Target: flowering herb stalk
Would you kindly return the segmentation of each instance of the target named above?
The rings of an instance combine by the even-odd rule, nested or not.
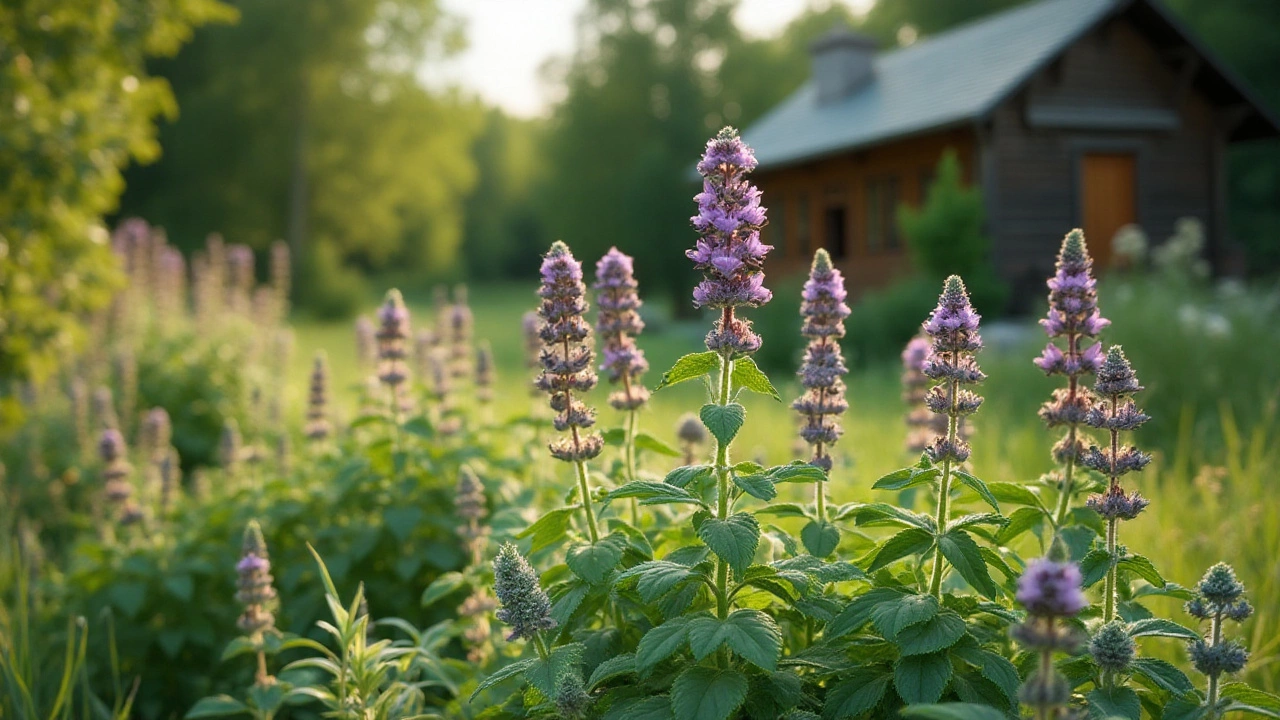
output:
[[[1200,621],[1208,620],[1210,625],[1208,636],[1190,643],[1189,654],[1194,667],[1208,678],[1205,707],[1211,720],[1222,716],[1220,679],[1222,675],[1240,672],[1248,659],[1248,653],[1237,641],[1225,639],[1223,635],[1225,619],[1241,623],[1252,615],[1254,609],[1244,597],[1245,587],[1237,578],[1232,567],[1224,563],[1218,563],[1208,570],[1195,588],[1196,596],[1186,604],[1185,610]]]
[[[1091,396],[1080,388],[1080,378],[1097,373],[1103,360],[1101,343],[1093,342],[1086,347],[1081,344],[1095,339],[1111,321],[1102,318],[1097,306],[1096,280],[1092,276],[1093,259],[1089,255],[1082,230],[1076,229],[1066,235],[1058,256],[1055,275],[1046,282],[1049,288],[1049,310],[1046,318],[1040,321],[1050,339],[1043,352],[1034,362],[1045,374],[1067,376],[1067,387],[1055,390],[1051,400],[1042,405],[1039,414],[1049,428],[1066,427],[1066,434],[1053,448],[1054,459],[1062,466],[1061,485],[1054,522],[1060,526],[1065,522],[1073,492],[1074,470],[1085,449],[1077,431],[1091,408]],[[1059,337],[1065,341],[1065,349],[1055,342]]]
[[[633,274],[633,259],[613,247],[597,262],[595,288],[598,308],[596,328],[603,342],[601,371],[606,371],[611,384],[621,384],[621,389],[610,394],[609,401],[611,406],[626,413],[626,433],[624,441],[624,461],[627,481],[636,480],[635,442],[639,411],[649,399],[649,391],[642,385],[641,378],[649,366],[643,351],[636,346],[635,338],[645,327],[638,310],[642,303],[637,292],[638,285]]]
[[[829,255],[824,248],[815,253],[809,277],[804,286],[800,313],[803,319],[802,334],[809,340],[799,374],[805,392],[791,406],[805,418],[800,434],[812,448],[811,464],[829,474],[832,466],[829,449],[843,433],[838,417],[848,409],[843,378],[847,372],[839,342],[845,333],[844,320],[851,312],[845,301],[847,294],[841,272],[833,266]],[[815,486],[816,516],[820,523],[825,521],[825,484],[819,481]]]
[[[332,430],[328,417],[328,371],[327,358],[323,351],[318,351],[315,357],[309,380],[308,395],[308,404],[304,432],[310,442],[321,443],[328,439]]]
[[[1073,563],[1067,562],[1063,546],[1056,541],[1049,556],[1031,561],[1018,581],[1016,599],[1027,611],[1027,620],[1011,629],[1011,636],[1040,658],[1037,667],[1019,691],[1020,701],[1034,708],[1036,720],[1049,720],[1060,715],[1071,697],[1071,685],[1053,666],[1053,657],[1056,652],[1072,653],[1080,642],[1071,626],[1063,622],[1072,618],[1089,605],[1081,589],[1082,578],[1079,568]]]
[[[401,405],[401,390],[409,375],[407,363],[407,342],[411,336],[409,312],[399,291],[391,288],[387,294],[383,304],[378,312],[379,325],[376,336],[379,365],[377,375],[380,382],[388,388],[391,418],[398,424]]]
[[[1107,492],[1090,496],[1086,505],[1100,514],[1107,521],[1106,547],[1109,558],[1109,568],[1104,589],[1104,623],[1116,618],[1117,586],[1119,558],[1117,535],[1119,521],[1135,519],[1150,502],[1137,492],[1126,494],[1119,481],[1120,477],[1130,472],[1142,470],[1150,461],[1151,457],[1132,446],[1122,445],[1119,441],[1119,432],[1135,430],[1150,418],[1141,412],[1130,397],[1142,388],[1120,345],[1108,348],[1105,360],[1098,370],[1094,391],[1097,399],[1083,419],[1088,426],[1109,432],[1109,446],[1103,449],[1093,444],[1080,458],[1081,465],[1109,476]]]
[[[545,660],[548,656],[548,646],[541,633],[556,627],[557,623],[552,617],[550,599],[539,583],[538,575],[512,543],[503,543],[493,563],[494,573],[494,591],[502,607],[496,613],[498,619],[512,628],[506,639],[512,641],[521,638],[532,641],[540,657]]]
[[[251,519],[245,530],[241,558],[236,567],[238,578],[236,598],[244,608],[237,622],[239,629],[257,648],[258,663],[255,684],[266,685],[275,681],[267,671],[265,650],[262,645],[263,635],[275,629],[274,609],[277,597],[270,572],[271,567],[266,544],[259,524]]]
[[[945,528],[949,517],[949,506],[953,468],[967,460],[971,452],[970,445],[957,433],[960,419],[975,412],[984,399],[965,387],[982,381],[985,377],[973,356],[983,345],[978,331],[980,317],[972,308],[967,291],[960,277],[952,275],[946,281],[938,304],[922,327],[931,340],[931,352],[923,367],[924,374],[937,383],[925,396],[926,407],[937,415],[945,415],[948,421],[946,434],[937,436],[926,451],[933,462],[942,464],[935,525],[940,529]],[[935,557],[930,584],[930,592],[940,599],[944,560],[940,550]]]
[[[540,358],[543,370],[535,382],[537,387],[550,395],[550,406],[557,412],[553,425],[558,432],[569,434],[550,442],[549,449],[553,457],[573,464],[577,472],[580,500],[590,539],[594,545],[600,538],[592,503],[586,461],[599,455],[603,447],[603,438],[597,433],[586,434],[586,430],[595,424],[595,411],[577,398],[574,393],[585,393],[595,386],[598,378],[591,369],[593,353],[588,342],[590,328],[583,316],[587,309],[581,264],[574,257],[566,244],[557,240],[544,258],[541,268],[542,283],[538,293],[542,300],[539,312],[544,324],[540,331],[544,346]]]
[[[473,353],[472,346],[474,326],[474,317],[468,303],[468,288],[464,283],[454,287],[453,302],[449,310],[450,370],[452,377],[459,380],[464,380],[472,374]]]

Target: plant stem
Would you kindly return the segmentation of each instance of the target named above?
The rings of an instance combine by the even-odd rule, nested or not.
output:
[[[939,540],[944,530],[948,515],[952,462],[952,457],[948,454],[943,464],[943,471],[940,485],[936,516],[936,532]],[[954,448],[957,436],[958,420],[956,409],[957,388],[958,382],[951,378],[948,382],[949,411],[948,416],[948,446]],[[939,541],[935,548],[935,556],[929,592],[941,600],[941,586],[943,574],[944,561]]]
[[[717,518],[723,520],[728,517],[729,507],[729,446],[717,438],[715,465],[718,483],[718,493]],[[729,565],[721,558],[717,557],[717,566],[716,583],[718,591],[717,613],[721,620],[727,618],[729,609],[727,590]],[[721,355],[718,404],[725,407],[728,403],[731,390],[731,373],[732,363],[727,351]],[[727,328],[732,319],[732,308],[725,308],[723,324]]]
[[[1073,474],[1075,463],[1074,453],[1066,460],[1062,485],[1055,515],[1055,526],[1062,527],[1070,508],[1070,502],[1073,486]],[[1077,429],[1073,423],[1069,431],[1069,442],[1074,449]]]
[[[1106,539],[1109,558],[1109,567],[1105,581],[1104,592],[1104,610],[1103,623],[1110,622],[1116,615],[1116,603],[1118,564],[1116,556],[1117,550],[1117,532],[1118,518],[1109,518],[1108,522]]]
[[[1049,683],[1054,671],[1052,660],[1052,650],[1048,648],[1043,648],[1040,653],[1038,673],[1042,682]],[[1051,716],[1051,706],[1041,704],[1036,706],[1036,715],[1039,720],[1048,720]],[[1054,632],[1052,615],[1045,618],[1046,628],[1046,636],[1052,637]]]
[[[576,468],[582,505],[586,519],[590,538],[593,545],[599,541],[599,535],[591,499],[588,481],[588,473],[584,460],[577,460],[574,464]],[[573,429],[573,435],[577,440],[577,428]]]
[[[265,683],[268,674],[265,655],[264,651],[260,650],[257,653],[257,670],[255,682],[260,685]]]
[[[546,660],[549,653],[544,640],[540,632],[536,632],[533,636],[534,644],[536,650],[542,660]]]
[[[636,456],[635,439],[638,423],[638,409],[634,408],[628,411],[624,449],[624,455],[626,478],[628,482],[634,482],[636,478]],[[630,498],[630,505],[631,523],[635,528],[639,526],[638,504],[635,498]],[[624,374],[624,382],[628,399],[631,393],[629,382]]]
[[[1208,677],[1207,699],[1206,701],[1210,720],[1214,720],[1219,716],[1218,707],[1220,690],[1219,685],[1220,674],[1214,673]],[[1222,612],[1216,612],[1211,622],[1211,628],[1212,646],[1216,648],[1221,643],[1222,625]]]

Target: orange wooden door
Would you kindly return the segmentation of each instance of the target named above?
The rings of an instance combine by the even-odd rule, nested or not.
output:
[[[1125,153],[1088,153],[1083,156],[1081,172],[1082,223],[1090,252],[1099,268],[1104,268],[1109,265],[1112,253],[1112,239],[1119,228],[1137,221],[1136,187],[1136,165],[1134,155]]]

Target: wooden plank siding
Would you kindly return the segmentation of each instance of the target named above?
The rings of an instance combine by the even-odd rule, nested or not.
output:
[[[899,232],[897,248],[872,249],[868,236],[868,185],[880,180],[896,179],[898,200],[916,206],[923,200],[924,188],[946,148],[956,150],[966,182],[973,181],[976,146],[972,129],[958,128],[888,143],[801,165],[769,171],[762,169],[753,177],[763,192],[763,203],[770,210],[770,224],[764,231],[765,241],[777,247],[770,259],[768,273],[802,273],[825,238],[824,224],[828,207],[843,206],[848,254],[836,262],[846,276],[849,291],[855,298],[865,290],[884,286],[907,274],[911,268],[905,239]]]

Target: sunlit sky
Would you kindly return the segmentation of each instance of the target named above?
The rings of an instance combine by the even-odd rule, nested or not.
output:
[[[428,80],[457,83],[476,92],[487,101],[502,107],[512,114],[529,117],[544,114],[550,95],[540,81],[539,69],[550,57],[570,55],[574,47],[575,19],[588,0],[442,0],[447,10],[465,20],[468,48],[459,56],[437,66],[424,69]],[[751,35],[772,35],[816,0],[741,0],[737,13],[738,25]],[[835,0],[861,12],[874,0]]]

